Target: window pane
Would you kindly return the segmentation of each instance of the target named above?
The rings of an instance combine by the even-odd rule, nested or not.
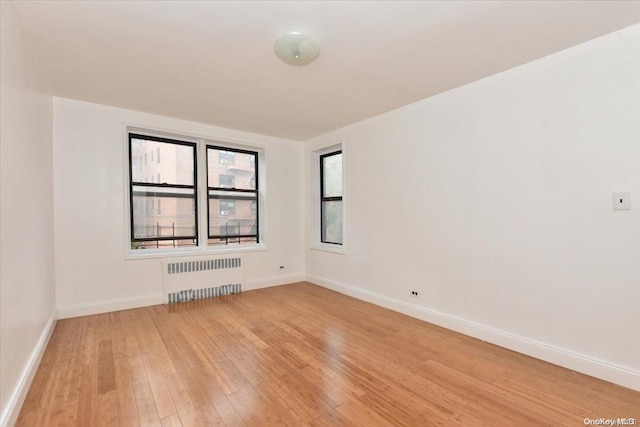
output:
[[[208,177],[208,187],[217,187],[256,190],[255,173],[256,154],[252,154],[208,148],[208,167],[207,171]]]
[[[188,247],[192,247],[196,246],[196,239],[183,239],[179,240],[170,240],[148,241],[140,241],[132,242],[131,249],[148,249],[167,248]]]
[[[341,197],[343,192],[342,181],[342,153],[322,158],[323,162],[323,193],[322,197]]]
[[[182,185],[194,185],[194,158],[195,150],[193,146],[184,145],[141,139],[132,138],[131,145],[132,181],[140,183],[148,183],[155,182],[159,175],[162,183]],[[149,161],[155,151],[155,161]]]
[[[213,238],[208,240],[208,244],[211,246],[230,245],[241,245],[248,244],[257,243],[257,237],[224,237],[222,238]]]
[[[224,216],[225,215],[235,215],[235,201],[233,200],[222,200],[222,198],[219,202],[220,206],[219,205],[220,211],[220,215]]]
[[[211,222],[210,229],[210,237],[248,235],[256,235],[256,227],[255,222],[241,219],[219,218]]]
[[[328,243],[342,244],[343,240],[342,231],[343,230],[342,223],[342,201],[327,201],[322,203],[322,220],[321,241]]]
[[[220,175],[219,176],[218,183],[217,187],[228,188],[235,188],[235,176],[231,175],[228,175],[222,174]]]
[[[226,164],[233,165],[235,160],[235,153],[231,151],[228,151],[218,150],[219,163],[222,164]]]
[[[223,236],[256,234],[257,226],[257,210],[253,207],[257,205],[256,195],[251,193],[240,193],[216,191],[209,191],[209,236]]]
[[[134,192],[133,199],[133,236],[135,239],[140,238],[162,238],[175,237],[196,236],[195,223],[195,200],[193,196],[187,197],[169,197],[165,195],[160,197],[145,195],[154,193]],[[161,211],[157,210],[159,206],[158,201],[161,201]]]

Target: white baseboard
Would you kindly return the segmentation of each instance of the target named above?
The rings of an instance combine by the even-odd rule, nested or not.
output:
[[[164,304],[163,293],[127,298],[116,299],[85,304],[81,304],[58,307],[58,318],[63,319],[89,315],[98,314],[162,304]],[[242,289],[246,291],[297,282],[306,280],[304,275],[290,275],[288,276],[280,276],[264,279],[247,281]]]
[[[306,275],[306,281],[358,299],[366,301],[472,337],[557,365],[635,390],[640,391],[640,371],[635,370],[540,342],[449,315],[443,313],[338,282],[315,275]]]
[[[264,279],[247,281],[243,287],[243,291],[253,290],[282,285],[304,281],[306,280],[306,276],[302,275],[290,275],[286,276],[280,276]]]
[[[32,381],[36,373],[43,355],[53,331],[57,320],[57,312],[54,310],[40,336],[36,345],[31,353],[14,389],[8,400],[7,404],[0,417],[0,427],[8,427],[13,426],[16,422]]]
[[[163,297],[162,293],[126,298],[115,299],[85,304],[81,304],[58,307],[58,318],[63,319],[88,315],[98,314],[142,307],[161,304],[163,303]]]

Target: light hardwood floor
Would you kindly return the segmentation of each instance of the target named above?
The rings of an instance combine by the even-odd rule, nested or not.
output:
[[[306,283],[300,283],[212,299],[166,306],[157,306],[59,321],[21,411],[17,426],[187,426],[216,425],[363,426],[498,425],[521,426],[544,425],[582,426],[584,418],[627,417],[640,418],[640,393],[583,375]]]

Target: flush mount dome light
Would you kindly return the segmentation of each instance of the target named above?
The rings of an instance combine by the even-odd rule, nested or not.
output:
[[[319,53],[319,45],[315,40],[308,36],[295,32],[281,36],[276,41],[274,47],[275,54],[284,62],[290,65],[299,66],[307,65],[315,60]]]

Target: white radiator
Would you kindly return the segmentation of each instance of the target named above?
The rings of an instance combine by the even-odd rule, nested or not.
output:
[[[241,292],[244,279],[243,259],[239,257],[229,257],[227,258],[208,258],[169,260],[162,263],[162,272],[164,304],[200,299],[209,298]]]

